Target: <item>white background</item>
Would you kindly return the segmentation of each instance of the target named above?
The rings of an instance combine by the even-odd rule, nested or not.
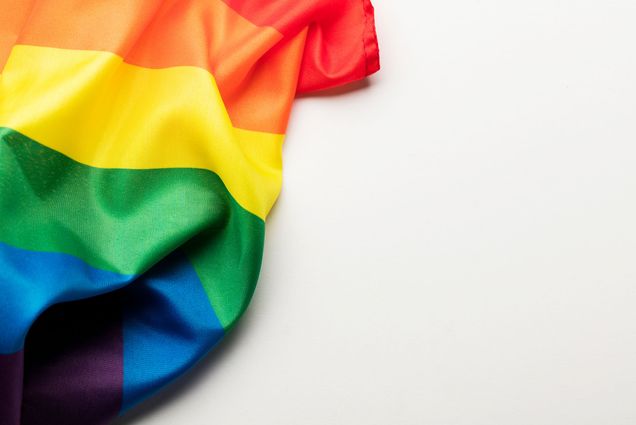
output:
[[[636,3],[632,0],[457,0],[451,1],[375,0],[383,69],[364,86],[297,101],[286,145],[284,185],[280,200],[270,217],[262,276],[251,307],[236,331],[189,375],[135,411],[119,425],[429,425],[636,425]]]

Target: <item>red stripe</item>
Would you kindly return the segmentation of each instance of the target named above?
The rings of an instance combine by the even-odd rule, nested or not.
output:
[[[298,92],[307,92],[324,89],[361,79],[379,70],[379,56],[377,39],[375,31],[374,10],[370,0],[320,0],[308,1],[286,0],[223,0],[241,15],[260,26],[271,26],[287,36],[295,34],[303,28],[308,27],[305,51],[299,77]]]

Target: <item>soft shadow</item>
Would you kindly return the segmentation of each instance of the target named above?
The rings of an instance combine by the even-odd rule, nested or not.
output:
[[[243,317],[227,336],[223,338],[219,344],[190,370],[147,400],[134,407],[121,417],[114,420],[110,425],[131,425],[136,423],[152,413],[168,407],[172,403],[183,397],[200,383],[205,380],[213,379],[213,368],[222,365],[225,358],[231,355],[236,346],[249,333],[250,323],[250,309],[248,309]]]
[[[369,78],[365,78],[360,80],[340,86],[314,92],[308,93],[299,94],[296,98],[304,98],[327,97],[331,97],[344,95],[361,90],[365,89],[371,86],[372,84]]]

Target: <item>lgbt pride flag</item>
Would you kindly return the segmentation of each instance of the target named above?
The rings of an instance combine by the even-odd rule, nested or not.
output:
[[[281,187],[281,149],[292,102],[297,94],[332,87],[362,78],[379,69],[372,5],[365,0],[0,0],[0,425],[104,425],[184,372],[209,351],[240,318],[251,298],[258,277],[263,248],[264,221]]]

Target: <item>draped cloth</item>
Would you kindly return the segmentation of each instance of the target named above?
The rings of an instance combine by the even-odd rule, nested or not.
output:
[[[294,96],[359,80],[380,69],[373,12],[370,0],[0,0],[0,425],[105,425],[182,374],[218,343],[244,313],[257,282],[263,250],[265,219],[280,191],[282,144]]]

